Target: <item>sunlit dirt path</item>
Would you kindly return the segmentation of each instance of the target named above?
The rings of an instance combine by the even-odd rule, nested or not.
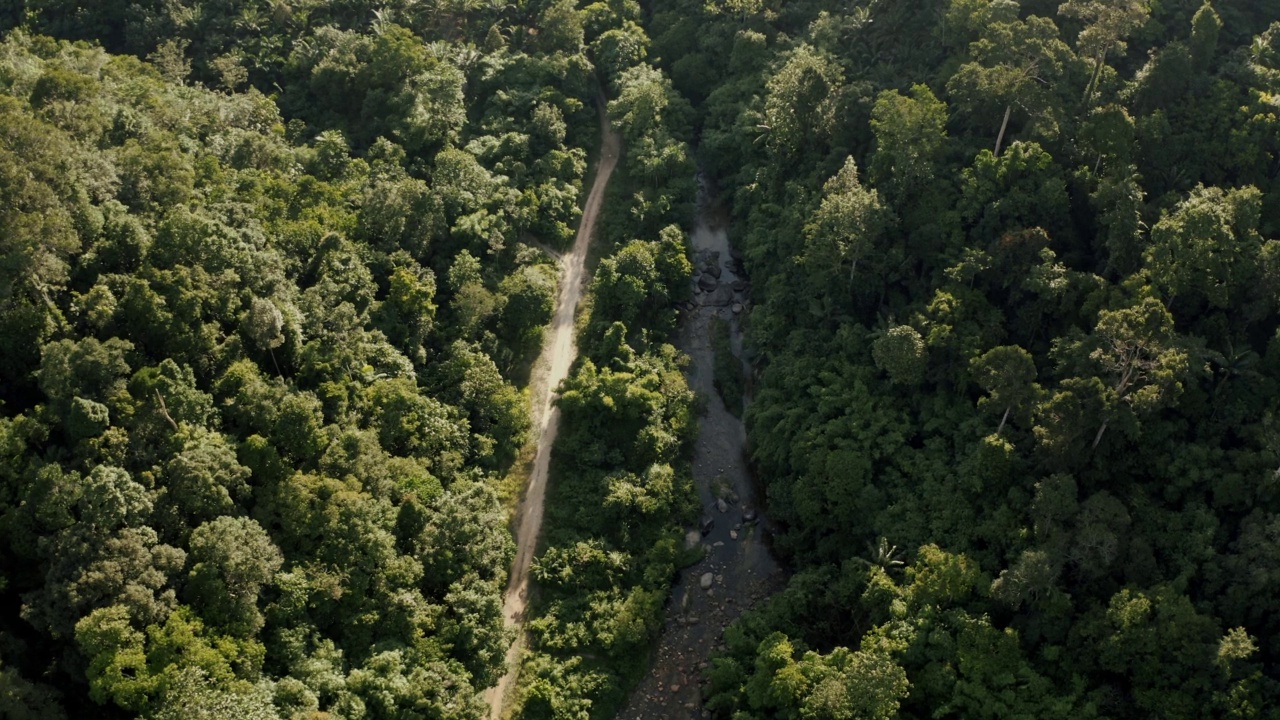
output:
[[[566,377],[577,352],[574,340],[574,319],[577,306],[584,290],[583,276],[585,260],[601,207],[606,186],[617,163],[621,147],[620,137],[610,128],[601,99],[600,110],[602,142],[599,164],[587,198],[573,248],[560,258],[561,271],[556,308],[550,328],[550,336],[537,363],[549,368],[545,381],[535,385],[535,395],[532,399],[537,436],[536,456],[524,497],[519,507],[516,534],[517,551],[504,597],[503,613],[507,626],[520,630],[506,657],[507,672],[496,685],[485,693],[492,720],[500,718],[516,681],[519,657],[524,643],[523,627],[528,597],[528,574],[535,551],[542,523],[550,455],[557,435],[560,412],[552,404],[554,391]]]

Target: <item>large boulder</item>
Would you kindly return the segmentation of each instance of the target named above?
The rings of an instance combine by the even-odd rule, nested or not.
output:
[[[708,306],[724,307],[732,304],[734,300],[734,294],[732,290],[728,285],[722,284],[718,284],[717,286],[701,295],[695,298],[699,305]]]

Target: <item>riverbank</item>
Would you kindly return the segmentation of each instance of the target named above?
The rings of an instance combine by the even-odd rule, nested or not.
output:
[[[704,188],[691,241],[695,271],[693,300],[685,306],[677,346],[691,358],[686,373],[689,386],[706,401],[691,467],[703,510],[704,527],[691,529],[687,544],[703,546],[703,560],[683,570],[672,591],[663,633],[654,651],[651,670],[617,718],[621,720],[702,718],[700,678],[725,628],[743,612],[782,585],[782,572],[767,543],[764,516],[747,466],[745,429],[740,418],[730,412],[714,386],[713,324],[718,320],[728,323],[732,347],[741,352],[742,320],[750,306],[750,281],[732,256],[725,221],[718,215]]]

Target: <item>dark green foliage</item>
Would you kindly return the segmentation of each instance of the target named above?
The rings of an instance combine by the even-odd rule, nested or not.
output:
[[[655,42],[678,87],[696,99],[700,156],[728,201],[753,285],[748,344],[760,372],[746,421],[758,472],[768,487],[770,517],[780,524],[775,546],[797,569],[788,589],[727,633],[728,648],[708,674],[718,717],[1269,717],[1280,700],[1276,623],[1245,606],[1274,608],[1275,590],[1258,579],[1270,571],[1277,495],[1274,243],[1279,224],[1274,113],[1257,103],[1278,91],[1277,8],[1237,2],[994,2],[967,0],[892,5],[668,0],[653,6]],[[860,691],[858,707],[825,674],[835,665]]]
[[[734,352],[730,340],[730,329],[728,323],[717,318],[712,324],[712,351],[714,355],[714,381],[716,390],[721,396],[727,410],[735,416],[741,416],[745,391],[742,362]]]

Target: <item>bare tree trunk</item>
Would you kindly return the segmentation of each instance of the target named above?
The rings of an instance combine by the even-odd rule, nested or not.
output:
[[[269,352],[278,375],[282,380],[283,377],[275,357],[274,352],[272,348],[268,347]]]
[[[1095,59],[1095,70],[1087,87],[1082,102],[1087,104],[1093,94],[1103,66],[1104,56],[1100,56]]]
[[[1007,105],[1006,108],[1000,130],[996,141],[994,155],[999,156],[1003,140],[1007,127],[1011,112],[1011,105]]]
[[[1104,421],[1097,434],[1093,442],[1091,449],[1095,450],[1099,444],[1108,425],[1109,421]]]
[[[155,394],[159,404],[159,408],[162,415],[168,422],[172,426],[175,431],[179,430],[179,426],[171,416],[167,410],[163,397],[157,388]]]
[[[1011,406],[1008,406],[1005,411],[1001,421],[997,429],[997,435],[1001,434],[1002,430],[1005,425],[1008,418],[1011,410]]]

